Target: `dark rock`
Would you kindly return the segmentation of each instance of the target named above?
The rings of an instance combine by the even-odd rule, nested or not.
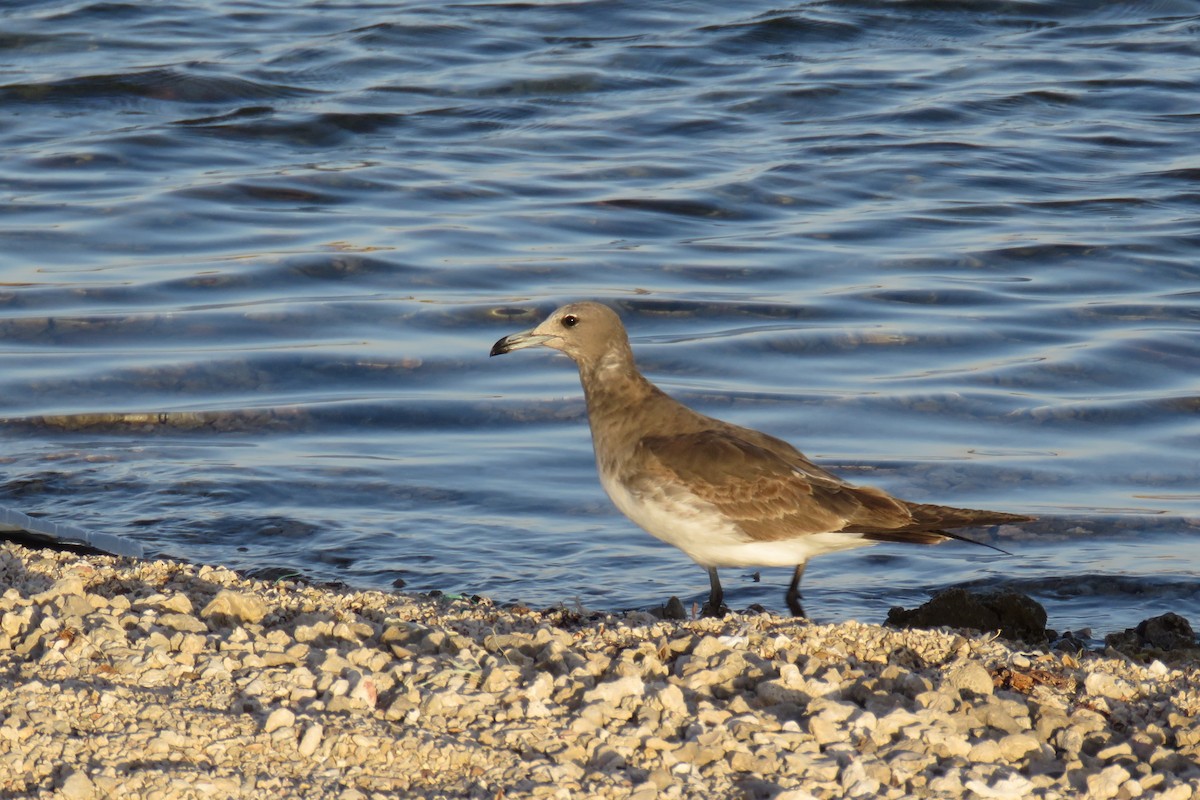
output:
[[[1046,624],[1047,614],[1041,604],[1026,595],[1011,591],[985,593],[968,591],[960,588],[952,588],[940,592],[922,606],[911,610],[895,607],[888,612],[887,624],[899,627],[934,628],[939,627],[965,628],[986,631],[998,631],[1007,639],[1030,642],[1042,642],[1047,640]]]
[[[664,606],[656,608],[650,609],[650,613],[662,619],[675,620],[684,620],[688,619],[687,611],[680,600],[677,596],[671,596]]]
[[[1053,648],[1056,650],[1073,654],[1077,654],[1081,653],[1089,648],[1089,642],[1072,631],[1067,629],[1054,643]]]
[[[1187,619],[1175,613],[1169,613],[1145,620],[1137,625],[1136,631],[1139,641],[1145,645],[1162,650],[1167,650],[1196,647],[1197,641],[1192,627]]]
[[[1144,620],[1135,627],[1104,637],[1106,645],[1126,654],[1136,656],[1196,650],[1198,643],[1192,627],[1187,619],[1175,613],[1169,613]]]

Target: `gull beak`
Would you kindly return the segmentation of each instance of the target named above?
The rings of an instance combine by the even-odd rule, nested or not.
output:
[[[557,337],[549,335],[537,334],[531,330],[503,337],[494,344],[490,352],[490,356],[502,355],[517,350],[541,345]]]

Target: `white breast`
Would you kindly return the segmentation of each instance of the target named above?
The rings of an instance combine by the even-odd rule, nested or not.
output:
[[[748,538],[736,525],[719,513],[716,507],[677,486],[660,487],[648,492],[634,493],[613,474],[602,469],[599,474],[602,485],[617,508],[636,524],[658,539],[678,548],[703,567],[797,566],[815,555],[873,544],[859,535],[834,532],[801,535],[790,539],[757,542]]]

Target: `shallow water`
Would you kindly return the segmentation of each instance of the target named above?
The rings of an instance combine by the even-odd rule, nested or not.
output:
[[[536,350],[488,360],[489,345],[570,299],[603,299],[624,314],[643,369],[666,390],[703,411],[785,437],[839,473],[915,500],[1034,513],[1040,522],[992,539],[1012,556],[966,545],[861,550],[813,561],[805,576],[806,608],[815,619],[881,621],[888,609],[957,583],[1021,588],[1048,605],[1051,628],[1115,630],[1171,609],[1200,621],[1200,344],[1200,157],[1197,153],[1200,20],[1193,3],[833,2],[792,4],[626,3],[453,4],[212,2],[143,4],[51,1],[0,5],[0,412],[5,440],[0,505],[139,539],[156,553],[250,569],[283,568],[359,586],[439,589],[543,605],[564,602],[614,610],[705,597],[704,572],[624,521],[597,485],[576,374],[567,361]],[[729,603],[781,608],[787,570],[724,571]]]

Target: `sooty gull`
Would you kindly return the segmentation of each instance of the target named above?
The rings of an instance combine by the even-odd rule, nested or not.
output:
[[[668,396],[638,372],[625,329],[614,310],[592,301],[563,305],[534,329],[502,338],[491,348],[491,357],[538,345],[558,350],[572,358],[579,369],[601,484],[617,508],[651,535],[682,550],[709,573],[711,591],[702,613],[719,617],[725,610],[717,567],[790,566],[795,570],[785,597],[792,614],[804,617],[799,584],[809,557],[880,542],[931,544],[951,538],[982,544],[944,529],[1031,521],[1024,515],[914,503],[898,499],[876,488],[851,484],[808,460],[801,452],[779,438],[699,414]]]

